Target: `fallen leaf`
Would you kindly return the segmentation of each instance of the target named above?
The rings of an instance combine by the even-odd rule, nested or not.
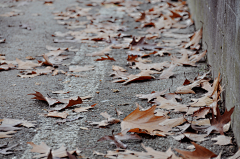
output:
[[[80,104],[83,102],[81,98],[78,96],[78,98],[76,100],[72,99],[68,100],[70,99],[65,100],[67,99],[58,99],[58,101],[60,101],[62,103],[67,103],[59,107],[56,107],[50,110],[57,110],[57,111],[65,109],[75,105]]]
[[[53,94],[66,94],[70,92],[71,91],[66,91],[68,92],[61,90],[57,91],[52,91]]]
[[[39,155],[33,156],[33,158],[39,158],[48,156],[48,155],[50,151],[50,147],[49,147],[43,142],[39,145],[37,145],[32,142],[27,142],[27,144],[30,144],[33,148],[32,147],[31,152],[36,152],[41,154]],[[63,146],[60,147],[60,148],[54,151],[52,151],[52,156],[55,157],[66,157],[68,156],[66,152],[66,148]],[[72,151],[69,153],[73,153],[76,151]]]
[[[62,112],[52,111],[54,112],[49,112],[47,115],[47,117],[52,117],[61,118],[65,119],[68,115],[68,113],[66,112]]]
[[[73,110],[78,113],[83,112],[85,112],[89,110],[87,109],[91,109],[98,103],[94,104],[88,107],[84,107],[76,108]]]
[[[35,91],[37,93],[32,93],[27,95],[32,95],[36,96],[30,99],[36,99],[40,100],[45,101],[47,102],[49,106],[59,103],[62,103],[60,102],[56,99],[45,97],[39,92]]]
[[[148,50],[161,49],[163,48],[159,46],[156,46],[156,44],[149,44],[145,42],[145,37],[141,37],[138,42],[137,40],[136,42],[135,38],[134,36],[131,43],[130,43],[132,47],[137,48],[141,49],[139,50],[144,50],[144,49]]]
[[[183,133],[177,136],[173,136],[174,139],[178,141],[186,139],[193,141],[200,142],[207,140],[208,140],[208,138],[204,138],[208,136],[207,134],[199,134],[187,132],[185,133]]]
[[[127,147],[127,145],[126,145],[120,141],[125,140],[133,139],[142,140],[141,137],[136,134],[126,134],[126,132],[123,132],[122,134],[122,132],[115,135],[113,134],[114,130],[112,132],[112,136],[105,136],[99,139],[98,141],[111,140],[113,145],[114,144],[115,144],[117,148],[121,148],[126,149]]]
[[[202,108],[201,108],[198,110],[194,112],[192,116],[195,117],[197,118],[195,119],[204,118],[205,118],[205,114],[206,115],[209,113],[210,109],[209,107],[204,107]]]
[[[188,47],[192,46],[193,49],[195,49],[199,43],[202,37],[202,34],[203,28],[199,29],[201,30],[196,31],[190,39],[190,42],[185,45],[184,48],[188,48]]]
[[[5,148],[2,148],[7,146],[8,145],[4,145],[2,146],[1,144],[0,149],[0,154],[6,155],[11,154],[13,154],[13,152],[7,152],[10,151],[14,151],[10,149],[12,149],[12,148],[17,146],[19,144],[16,144],[9,147]]]
[[[174,73],[172,72],[176,66],[177,65],[170,65],[170,67],[169,68],[164,70],[161,74],[158,79],[168,79],[174,75]]]
[[[157,98],[159,96],[163,95],[167,90],[168,89],[161,91],[162,92],[156,91],[157,92],[154,91],[150,94],[137,94],[136,97],[138,97],[142,99],[148,99],[148,102],[155,98]]]
[[[154,111],[156,107],[156,105],[148,109],[149,110],[141,111],[139,110],[139,106],[137,103],[137,108],[131,113],[126,117],[125,117],[121,123],[121,128],[123,132],[125,129],[129,129],[130,132],[134,132],[141,133],[145,131],[147,131],[148,134],[153,135],[154,135],[153,132],[155,130],[160,130],[166,132],[167,132],[172,128],[170,128],[166,126],[160,126],[159,123],[162,122],[167,119],[167,117],[161,116],[156,116],[154,115]]]
[[[132,74],[126,77],[129,78],[122,84],[127,84],[131,82],[138,81],[146,80],[153,79],[154,79],[154,77],[150,75],[150,71],[148,70],[144,71],[142,71],[138,74],[134,75]]]
[[[126,72],[127,70],[119,66],[113,65],[112,66],[112,70],[115,71],[119,71]]]
[[[102,61],[106,60],[117,61],[113,58],[111,56],[110,58],[108,54],[107,56],[106,54],[107,58],[103,57],[100,58],[102,59],[97,59],[94,61]]]
[[[195,147],[196,148],[195,151],[191,152],[192,151],[185,151],[177,149],[175,149],[175,150],[187,159],[208,159],[213,157],[217,157],[217,155],[212,152],[204,147],[201,146],[193,142],[191,142]]]
[[[33,127],[37,126],[36,125],[36,121],[32,121],[22,120],[17,119],[3,118],[2,125],[11,125],[16,126],[18,125],[23,126],[28,128]],[[1,128],[1,124],[0,126]],[[20,129],[19,127],[18,129]],[[16,128],[15,130],[17,130]]]
[[[0,65],[0,71],[3,70],[7,71],[6,70],[14,69],[16,66],[10,63],[11,64]]]
[[[18,68],[16,69],[33,69],[33,68],[41,66],[41,64],[40,63],[36,64],[38,63],[34,63],[31,61],[26,61],[26,62],[19,60],[21,59],[16,58],[16,62],[18,63]]]
[[[233,137],[229,137],[224,135],[218,135],[217,137],[210,139],[212,140],[216,140],[217,142],[213,144],[223,145],[227,145],[232,144],[232,140],[231,142],[232,138]]]
[[[220,111],[218,107],[217,108],[217,114],[215,119],[213,112],[212,114],[212,118],[210,120],[211,126],[205,130],[207,131],[207,134],[209,134],[214,130],[218,131],[221,135],[224,135],[223,126],[229,122],[230,120],[231,122],[231,115],[233,112],[235,107],[233,107],[228,111],[227,112],[227,108],[222,116],[220,113]],[[212,108],[211,109],[212,111]]]
[[[86,54],[86,56],[93,56],[91,57],[98,56],[103,56],[107,53],[109,53],[112,49],[111,50],[112,45],[111,45],[107,47],[102,50],[97,52],[91,53]]]
[[[0,132],[0,138],[8,138],[13,136],[8,134],[13,134],[17,132],[15,131],[8,131],[6,132]]]
[[[130,62],[138,62],[136,59],[138,56],[139,55],[128,55],[127,61]]]
[[[31,56],[27,56],[26,59],[31,60],[33,60],[36,59]]]
[[[111,124],[115,124],[120,122],[120,120],[118,119],[113,118],[106,112],[102,113],[104,112],[100,113],[100,115],[101,115],[108,120],[103,120],[99,122],[93,122],[89,123],[92,125],[97,125],[99,127],[104,127]]]

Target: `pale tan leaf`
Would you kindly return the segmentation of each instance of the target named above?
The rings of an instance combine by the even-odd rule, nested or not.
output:
[[[217,137],[210,139],[212,140],[216,140],[217,142],[213,144],[223,145],[227,145],[232,144],[232,137],[230,137],[223,135],[219,135]]]

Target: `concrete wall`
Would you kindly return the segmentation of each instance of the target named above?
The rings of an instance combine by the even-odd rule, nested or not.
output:
[[[208,50],[208,62],[212,67],[213,78],[217,77],[219,71],[222,76],[222,84],[225,90],[223,94],[224,104],[228,110],[235,105],[235,110],[232,117],[232,125],[235,136],[237,140],[238,146],[240,147],[240,94],[240,0],[188,0],[189,8],[196,25],[196,29],[203,27],[203,48]]]

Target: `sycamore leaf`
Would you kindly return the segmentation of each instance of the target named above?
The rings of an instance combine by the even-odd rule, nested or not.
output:
[[[212,152],[204,147],[201,146],[193,142],[191,142],[195,147],[196,148],[195,151],[191,152],[192,151],[185,151],[177,149],[175,149],[175,150],[187,159],[209,159],[213,157],[214,157],[218,156]]]
[[[3,118],[2,125],[0,125],[0,127],[3,125],[9,125],[16,126],[18,125],[23,126],[28,128],[33,127],[35,127],[36,124],[34,123],[37,121],[33,121],[21,120],[17,119]],[[18,129],[20,129],[19,127]],[[16,128],[15,130],[17,130]]]
[[[167,90],[167,89],[160,92],[158,91],[155,92],[154,90],[151,94],[137,94],[136,97],[143,99],[148,99],[148,102],[155,98],[164,94]]]
[[[135,139],[141,140],[141,137],[136,134],[126,134],[126,132],[122,133],[124,132],[119,133],[115,135],[113,134],[114,130],[112,132],[112,136],[105,136],[99,139],[98,141],[110,140],[112,141],[111,143],[116,145],[117,148],[121,148],[126,149],[127,147],[127,145],[126,145],[120,141],[124,140]]]
[[[89,110],[87,109],[91,109],[98,103],[94,104],[88,107],[84,107],[76,108],[73,110],[78,113],[83,112],[85,112]]]
[[[83,101],[82,100],[78,95],[78,98],[76,100],[72,99],[67,99],[68,100],[63,99],[64,100],[58,99],[61,103],[65,103],[67,100],[69,101],[65,104],[59,107],[54,108],[51,110],[59,110],[57,111],[62,110],[75,105],[78,104],[82,104]]]
[[[206,115],[209,113],[210,109],[209,107],[204,107],[202,108],[201,108],[198,110],[194,112],[192,116],[195,117],[197,118],[195,119],[204,118],[205,118],[205,114]]]
[[[34,63],[31,61],[26,61],[26,62],[19,60],[21,59],[16,58],[16,62],[18,63],[18,68],[16,69],[33,69],[33,68],[41,66],[43,64],[40,63],[36,64],[38,63]]]
[[[139,55],[128,55],[127,61],[130,62],[138,62],[136,59],[138,56]]]
[[[113,71],[117,71],[126,72],[127,70],[119,66],[113,65],[112,64],[112,69]]]
[[[195,92],[191,89],[195,87],[199,87],[199,86],[202,81],[203,80],[198,80],[188,85],[178,87],[176,92],[174,93],[181,94],[191,94],[189,93],[195,94]]]
[[[218,131],[221,135],[225,135],[224,134],[223,126],[229,122],[230,120],[231,122],[231,115],[233,112],[235,107],[232,107],[228,112],[226,109],[223,115],[220,114],[220,111],[218,107],[217,108],[217,114],[215,119],[213,112],[212,114],[212,118],[210,120],[211,125],[208,129],[207,127],[207,131],[206,129],[208,135],[209,134],[213,131],[211,130],[215,130]],[[211,109],[212,111],[212,108]]]
[[[65,119],[68,115],[68,113],[66,112],[62,112],[52,111],[54,112],[49,112],[47,115],[47,117],[50,117],[61,118]]]
[[[158,79],[168,79],[175,74],[172,72],[176,66],[177,65],[170,65],[170,67],[169,68],[164,70],[161,74]]]
[[[6,138],[11,137],[13,136],[8,134],[13,134],[17,132],[15,131],[8,131],[6,132],[0,132],[0,138]]]
[[[170,65],[168,61],[163,61],[165,62],[157,63],[146,64],[139,62],[138,62],[135,64],[137,65],[130,67],[135,69],[137,68],[141,70],[149,70],[153,69],[159,71],[163,70],[165,67],[169,67]]]
[[[34,91],[37,93],[32,93],[27,95],[32,95],[36,96],[30,99],[36,99],[40,100],[45,101],[49,104],[49,106],[59,103],[62,103],[60,102],[56,99],[51,99],[53,98],[44,97],[40,92]]]
[[[94,66],[92,65],[86,65],[84,66],[69,66],[69,71],[74,72],[80,72],[92,70],[94,69]]]
[[[44,53],[43,58],[46,60],[42,63],[45,65],[49,66],[53,66],[53,65],[50,61],[47,55],[45,54]]]
[[[199,61],[206,55],[207,51],[207,50],[199,54],[194,55],[189,58],[190,61],[194,62],[198,62]]]
[[[231,139],[232,141],[232,137],[224,136],[226,135],[218,135],[217,137],[210,139],[213,140],[217,140],[217,142],[213,144],[224,145],[232,144],[232,143]]]
[[[14,69],[16,66],[15,65],[10,63],[11,64],[0,65],[0,71],[3,70],[7,70]]]
[[[9,155],[7,154],[11,154],[14,152],[7,152],[9,151],[13,151],[11,150],[14,146],[15,147],[19,144],[16,144],[9,147],[5,148],[4,147],[8,146],[6,145],[0,145],[0,154]]]
[[[103,120],[99,122],[93,122],[89,123],[92,125],[97,125],[99,127],[104,127],[111,124],[115,124],[120,122],[120,120],[118,119],[112,118],[111,115],[110,115],[106,112],[102,113],[104,112],[100,113],[100,115],[101,115],[108,120]]]
[[[94,61],[102,61],[106,60],[117,61],[113,58],[111,56],[110,58],[108,54],[107,56],[106,54],[107,58],[103,57],[100,58],[102,59],[97,59]]]
[[[143,71],[138,74],[134,75],[132,74],[126,77],[129,78],[122,84],[127,84],[131,82],[138,81],[146,80],[153,79],[155,78],[149,74],[151,73],[149,70],[145,70]]]
[[[136,42],[135,38],[134,36],[131,43],[130,43],[132,47],[137,48],[141,49],[139,50],[145,50],[143,49],[150,50],[159,49],[163,48],[159,46],[156,46],[156,44],[149,44],[145,42],[145,37],[141,37],[138,42],[137,40]]]
[[[107,53],[109,53],[112,49],[111,50],[112,45],[111,45],[107,47],[102,50],[97,52],[91,53],[86,54],[86,56],[93,56],[91,57],[96,56],[103,56]]]
[[[147,131],[148,134],[153,135],[154,135],[153,132],[155,130],[160,130],[166,132],[172,129],[166,126],[160,126],[159,123],[167,119],[167,117],[161,116],[156,116],[154,115],[154,111],[156,107],[156,105],[148,109],[149,110],[141,111],[139,109],[139,105],[137,105],[137,108],[131,113],[126,117],[125,117],[121,123],[121,127],[122,131],[126,129],[129,129],[130,132],[136,132],[141,133],[141,131],[139,129]]]
[[[191,61],[190,61],[187,54],[183,54],[181,58],[180,59],[174,56],[171,57],[172,63],[178,65],[195,66],[197,65],[195,63],[197,62]]]
[[[27,142],[27,144],[30,144],[33,148],[32,147],[31,152],[36,152],[41,154],[39,155],[37,155],[32,158],[39,158],[48,156],[49,153],[51,148],[49,147],[43,142],[39,145],[37,145],[32,142]],[[52,151],[52,156],[55,157],[66,157],[68,156],[66,152],[66,148],[63,146],[62,145],[59,149]],[[75,152],[73,151],[70,152],[71,154]]]
[[[190,42],[185,45],[184,48],[187,48],[191,46],[194,48],[196,48],[200,41],[202,37],[202,34],[203,28],[199,29],[201,30],[196,31],[190,39]]]
[[[171,127],[172,128],[182,124],[187,121],[184,117],[178,117],[180,118],[167,119],[160,123],[159,124],[159,125]]]
[[[207,96],[203,96],[203,97],[196,99],[190,99],[194,102],[188,104],[192,106],[192,107],[196,107],[209,106],[213,103],[213,99],[212,99]]]
[[[186,139],[198,142],[204,141],[209,139],[208,138],[204,138],[208,136],[207,134],[199,134],[188,132],[184,133],[183,133],[177,136],[174,136],[173,138],[178,141]]]

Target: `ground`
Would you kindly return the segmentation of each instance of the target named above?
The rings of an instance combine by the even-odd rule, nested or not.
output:
[[[188,66],[179,66],[174,69],[174,77],[168,79],[156,80],[146,80],[137,82],[133,82],[125,85],[121,83],[113,83],[113,78],[109,76],[112,71],[112,65],[120,66],[126,69],[130,74],[136,74],[140,72],[139,70],[130,68],[127,60],[127,49],[112,49],[109,55],[117,61],[95,61],[98,57],[84,56],[87,54],[102,50],[110,44],[103,42],[71,42],[55,43],[53,39],[61,39],[58,37],[54,36],[56,31],[64,33],[69,31],[65,25],[60,25],[53,14],[59,11],[64,11],[68,7],[76,5],[86,8],[93,8],[90,15],[100,14],[107,17],[112,16],[111,19],[120,19],[115,22],[120,25],[123,20],[123,25],[128,27],[128,31],[123,31],[122,33],[138,37],[143,36],[142,32],[148,28],[140,28],[136,29],[141,23],[136,21],[124,12],[116,10],[116,6],[112,5],[88,6],[86,1],[67,0],[56,0],[48,4],[47,1],[10,1],[2,0],[0,3],[0,14],[4,14],[13,10],[21,10],[20,15],[9,17],[0,16],[0,36],[5,39],[5,43],[0,43],[0,54],[5,54],[7,60],[15,60],[16,58],[25,61],[25,57],[30,56],[36,58],[35,62],[43,59],[41,55],[48,52],[46,45],[57,47],[74,47],[77,51],[68,51],[64,55],[71,55],[69,59],[64,60],[63,65],[56,65],[57,69],[68,71],[68,66],[87,65],[94,65],[94,70],[79,73],[81,77],[69,76],[63,74],[59,74],[55,76],[51,74],[38,76],[31,78],[22,78],[18,76],[20,70],[14,69],[0,72],[0,86],[1,90],[0,101],[0,106],[1,118],[23,119],[29,121],[36,121],[36,126],[31,128],[23,128],[10,138],[0,139],[0,145],[6,143],[10,146],[14,144],[18,144],[13,154],[7,155],[0,155],[1,158],[29,159],[38,153],[30,153],[31,147],[27,142],[32,142],[36,144],[44,142],[50,147],[57,150],[62,144],[66,146],[67,150],[75,150],[76,148],[80,151],[80,155],[87,158],[105,158],[102,156],[93,155],[93,151],[105,153],[109,150],[114,150],[116,147],[107,141],[96,142],[97,140],[106,135],[111,135],[113,129],[116,134],[122,131],[119,123],[108,126],[104,128],[98,128],[90,124],[91,122],[100,121],[104,119],[99,113],[106,112],[116,118],[122,120],[129,114],[137,108],[136,103],[140,104],[144,109],[153,105],[135,96],[138,94],[149,94],[153,91],[162,91],[167,89],[167,92],[174,93],[178,87],[182,86],[185,79],[194,80],[194,78],[207,72],[209,69],[206,58],[197,63],[196,67]],[[94,108],[86,112],[77,113],[73,111],[74,107],[66,110],[71,118],[81,115],[83,116],[77,120],[63,123],[55,123],[60,118],[53,118],[44,116],[49,108],[47,102],[31,99],[33,96],[27,95],[36,91],[40,92],[45,96],[53,98],[62,98],[92,95],[91,100],[84,100],[82,107],[97,104]],[[129,150],[142,151],[141,143],[154,149],[160,151],[165,151],[170,147],[184,149],[191,144],[188,142],[182,142],[174,140],[171,136],[162,137],[146,135],[141,135],[143,141],[132,141],[126,142]],[[208,140],[197,143],[207,148],[217,154],[222,150],[223,158],[231,156],[237,151],[237,147],[233,138],[233,144],[226,146],[213,145],[214,141]],[[182,94],[182,103],[186,104],[190,102],[192,98],[199,98],[205,92],[196,89],[196,94]],[[155,63],[166,61],[170,61],[170,55],[158,56],[151,55],[148,59]],[[183,29],[175,30],[175,33],[188,34],[195,32],[194,25]],[[138,11],[145,11],[155,5],[147,2],[139,5]],[[147,40],[151,43],[173,38],[159,37],[153,40]],[[52,91],[57,91],[64,90],[68,94],[53,94]],[[183,113],[171,114],[171,118],[182,116]],[[87,17],[80,17],[76,18],[80,21],[87,21]],[[118,117],[116,113],[116,108],[124,113]],[[21,25],[28,25],[29,29],[20,28]],[[233,137],[232,133],[230,129],[226,134]],[[100,24],[105,19],[98,19]],[[158,77],[160,75],[155,73],[154,77]],[[211,138],[217,136],[214,133]],[[153,51],[145,51],[149,53]]]

